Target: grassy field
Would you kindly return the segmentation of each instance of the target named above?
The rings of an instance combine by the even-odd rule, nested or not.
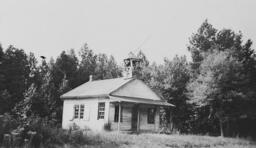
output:
[[[151,134],[125,134],[113,132],[105,133],[97,133],[99,134],[88,132],[90,133],[85,133],[88,137],[92,137],[95,142],[96,138],[98,140],[97,144],[92,144],[85,147],[101,147],[108,148],[117,147],[126,148],[130,147],[137,148],[160,148],[164,147],[175,148],[223,148],[221,147],[230,148],[256,148],[256,143],[252,141],[244,139],[233,138],[229,138],[213,137],[207,136],[185,135],[173,135]]]

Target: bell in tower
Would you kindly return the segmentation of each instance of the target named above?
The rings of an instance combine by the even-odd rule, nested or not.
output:
[[[140,66],[141,60],[141,59],[136,56],[131,52],[128,54],[128,58],[124,59],[124,66],[123,77],[128,78],[132,78],[133,76],[133,72],[134,68],[137,68],[135,67]]]

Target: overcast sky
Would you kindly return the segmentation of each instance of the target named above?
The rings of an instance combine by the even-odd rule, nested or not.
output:
[[[90,0],[21,0],[0,0],[0,42],[4,48],[11,44],[28,52],[33,51],[37,56],[43,55],[49,58],[58,56],[61,51],[74,48],[77,52],[86,41],[96,53],[105,53],[113,55],[119,63],[131,51],[136,51],[137,48],[141,48],[146,54],[151,61],[162,62],[164,57],[172,58],[175,54],[190,56],[187,50],[188,39],[192,33],[196,31],[203,21],[206,19],[218,29],[226,28],[230,28],[236,31],[242,31],[246,39],[250,38],[256,42],[256,0],[250,0],[172,0]]]

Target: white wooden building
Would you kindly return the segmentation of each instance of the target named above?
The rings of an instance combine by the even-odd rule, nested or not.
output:
[[[173,107],[174,105],[168,103],[162,100],[162,98],[149,88],[145,83],[140,80],[125,76],[126,77],[111,79],[101,80],[97,80],[93,81],[91,77],[89,82],[85,83],[62,95],[61,97],[63,100],[63,111],[62,128],[67,129],[71,127],[74,123],[81,128],[85,128],[99,131],[104,130],[104,126],[108,124],[111,130],[127,131],[150,131],[154,132],[159,130],[160,119],[159,112],[160,107]]]

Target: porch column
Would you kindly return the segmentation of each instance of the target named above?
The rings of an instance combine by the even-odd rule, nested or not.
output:
[[[154,122],[155,130],[157,132],[159,129],[160,120],[160,116],[159,112],[160,108],[159,106],[155,106]]]
[[[169,118],[170,124],[169,122],[169,127],[171,130],[172,132],[173,130],[173,126],[174,128],[173,121],[173,116],[171,108],[169,106],[168,110],[169,108]]]
[[[118,133],[120,131],[120,127],[121,113],[121,102],[119,102],[119,108],[118,121]]]
[[[137,132],[141,131],[140,130],[140,109],[138,104],[137,109]]]

